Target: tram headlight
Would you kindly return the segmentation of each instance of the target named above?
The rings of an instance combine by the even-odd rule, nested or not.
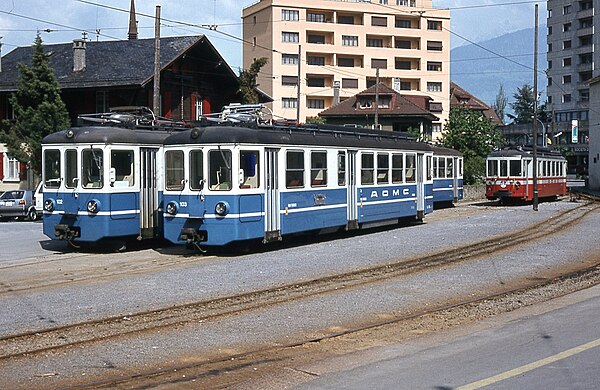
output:
[[[87,211],[91,213],[96,213],[100,210],[100,206],[101,206],[99,201],[95,199],[91,199],[93,200],[88,201],[87,206]]]
[[[172,215],[176,215],[178,211],[178,206],[177,202],[171,201],[166,206],[166,210],[167,214]]]
[[[53,199],[46,199],[43,206],[44,210],[48,212],[53,212],[55,208],[54,201]]]
[[[222,202],[218,202],[215,207],[215,213],[220,216],[226,216],[229,211],[229,204],[226,202],[220,201]]]

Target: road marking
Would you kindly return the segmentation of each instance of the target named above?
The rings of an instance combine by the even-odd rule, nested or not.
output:
[[[488,378],[458,387],[457,390],[469,390],[478,389],[504,380],[523,374],[527,372],[561,360],[600,346],[600,339],[595,340],[587,343],[570,349],[548,357],[525,365]]]

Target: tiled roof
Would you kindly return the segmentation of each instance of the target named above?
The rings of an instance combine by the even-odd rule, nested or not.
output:
[[[502,122],[495,110],[476,97],[453,82],[451,82],[450,93],[450,102],[451,108],[461,106],[466,106],[475,111],[481,111],[494,125],[502,125]]]
[[[142,85],[152,80],[154,73],[154,39],[145,39],[114,41],[86,41],[86,70],[79,72],[73,72],[73,43],[44,45],[44,50],[48,56],[50,65],[54,70],[55,74],[62,89],[94,87],[103,87],[127,85]],[[172,37],[161,38],[161,70],[172,62],[198,44],[205,44],[219,56],[213,46],[204,36],[194,36]],[[31,58],[33,51],[31,47],[19,47],[2,57],[2,72],[0,72],[0,91],[11,91],[16,90],[16,81],[18,77],[17,63],[31,64]],[[232,70],[228,66],[228,71],[232,76],[236,77]]]
[[[378,115],[383,116],[400,116],[425,117],[431,120],[437,120],[438,118],[425,108],[415,102],[421,102],[425,103],[425,99],[430,99],[427,97],[410,97],[402,95],[384,84],[380,83],[377,87],[380,98],[383,96],[391,96],[390,108],[378,108]],[[376,93],[376,86],[373,86],[319,113],[319,116],[326,117],[352,116],[361,115],[374,115],[376,108],[362,108],[356,103],[364,96],[374,97]]]

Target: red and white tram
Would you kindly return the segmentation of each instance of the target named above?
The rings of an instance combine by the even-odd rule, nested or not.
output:
[[[511,200],[521,200],[526,201],[533,200],[534,195],[533,186],[533,149],[529,147],[512,147],[490,153],[486,160],[486,198],[490,200],[500,199],[501,202],[507,202]],[[566,160],[559,152],[545,148],[538,148],[537,159],[538,166],[537,175],[538,198],[548,198],[566,195],[567,191],[566,180],[567,164]]]

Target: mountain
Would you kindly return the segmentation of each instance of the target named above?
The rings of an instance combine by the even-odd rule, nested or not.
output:
[[[451,80],[483,101],[491,105],[495,100],[500,84],[502,84],[509,103],[514,100],[513,95],[517,89],[525,84],[533,85],[534,29],[530,28],[502,35],[492,39],[477,44],[491,51],[487,51],[474,44],[465,45],[451,49]],[[540,26],[538,32],[538,90],[544,93],[547,85],[547,80],[543,72],[547,69],[546,50],[547,52],[546,26]],[[512,111],[509,104],[506,112]],[[544,95],[541,101],[545,101]]]

